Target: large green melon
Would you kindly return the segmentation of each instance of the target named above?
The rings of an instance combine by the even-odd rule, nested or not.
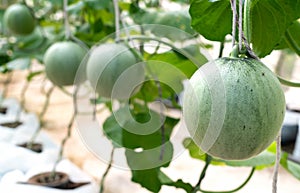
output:
[[[110,43],[105,43],[107,44],[102,44],[97,47],[93,49],[87,62],[87,78],[99,96],[107,98],[120,99],[127,99],[139,90],[139,86],[143,81],[145,77],[143,64],[138,64],[135,56],[129,48],[122,44]]]
[[[5,12],[4,15],[4,23],[12,33],[19,35],[27,35],[33,32],[33,31],[35,27],[35,21],[30,11],[25,5],[21,4],[14,4],[10,6],[9,6]]]
[[[62,42],[58,42],[49,47],[46,52],[44,56],[44,61],[46,74],[50,81],[59,86],[66,86],[73,85],[74,83],[77,71],[82,61],[86,54],[86,50],[77,44],[73,42],[69,41],[64,41]]]
[[[183,110],[184,119],[189,130],[195,142],[202,150],[215,157],[227,160],[238,160],[247,159],[260,153],[274,141],[282,125],[285,112],[285,98],[279,82],[275,75],[263,64],[257,60],[245,58],[221,58],[208,63],[196,71],[190,80],[190,84],[187,88],[184,95]]]

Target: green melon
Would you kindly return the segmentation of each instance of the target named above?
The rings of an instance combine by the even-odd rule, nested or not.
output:
[[[86,54],[86,50],[77,44],[73,42],[69,41],[62,42],[58,42],[49,47],[46,52],[44,56],[44,61],[46,74],[49,79],[54,84],[60,86],[66,86],[73,85],[76,77],[76,73],[82,61]]]
[[[139,86],[138,85],[143,82],[144,78],[144,68],[142,64],[135,65],[137,62],[135,55],[131,51],[130,49],[122,44],[110,43],[100,45],[94,49],[93,49],[87,62],[87,78],[90,82],[92,86],[95,90],[101,97],[117,99],[127,99],[131,96],[138,91]]]
[[[187,126],[196,144],[204,151],[212,156],[226,160],[241,160],[250,158],[258,154],[268,147],[275,139],[281,127],[285,112],[285,98],[279,82],[275,75],[263,64],[257,60],[245,58],[221,58],[210,62],[197,70],[190,80],[190,84],[186,89],[183,101],[183,115]]]
[[[29,9],[24,5],[20,4],[14,4],[10,6],[9,6],[5,12],[4,15],[4,23],[12,33],[19,35],[27,35],[33,32],[33,31],[35,27],[35,22],[34,18],[31,13]]]
[[[153,24],[158,24],[163,26],[152,25],[154,26],[148,26],[150,27],[153,34],[160,37],[168,38],[172,40],[181,41],[192,38],[194,36],[191,36],[195,33],[194,31],[191,27],[191,19],[187,11],[173,11],[171,12],[163,12],[159,14],[157,14],[157,17],[155,21],[153,21]]]
[[[1,0],[0,6],[0,10],[2,10],[6,9],[11,5],[17,3],[17,0]]]

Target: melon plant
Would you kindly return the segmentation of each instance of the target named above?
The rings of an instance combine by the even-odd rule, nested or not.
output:
[[[142,64],[138,64],[136,57],[129,48],[122,44],[112,43],[105,43],[107,44],[102,44],[93,49],[87,62],[87,78],[90,82],[92,86],[98,94],[101,97],[117,99],[127,99],[139,90],[139,84],[143,82],[144,78],[144,69]]]
[[[206,68],[217,69],[217,71],[211,70],[204,75],[201,68],[194,73],[190,80],[190,84],[187,88],[184,95],[183,110],[184,119],[189,130],[192,135],[195,142],[202,150],[212,156],[226,160],[241,160],[250,158],[260,153],[274,141],[281,127],[285,112],[285,98],[279,82],[276,76],[262,63],[254,59],[246,58],[227,58],[223,57],[205,64]],[[218,128],[218,121],[220,127]]]
[[[82,61],[86,54],[86,50],[79,45],[73,42],[69,41],[61,41],[63,42],[58,42],[49,47],[46,52],[44,56],[45,71],[47,76],[52,83],[58,86],[66,86],[73,85],[76,75],[76,73]]]
[[[33,31],[35,27],[35,20],[29,9],[24,5],[22,4],[14,4],[10,6],[9,6],[5,12],[4,15],[4,22],[5,26],[9,29],[9,31],[17,35],[27,35],[33,32]]]

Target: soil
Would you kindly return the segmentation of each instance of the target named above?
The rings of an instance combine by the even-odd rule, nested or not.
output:
[[[27,182],[27,184],[43,186],[52,188],[68,190],[66,189],[73,189],[78,188],[85,185],[89,184],[91,182],[81,182],[77,183],[73,182],[70,180],[68,175],[62,172],[56,172],[55,176],[53,178],[52,173],[53,172],[44,172],[46,173],[41,173],[34,176],[30,178]]]
[[[5,107],[0,107],[0,114],[6,114],[7,112],[7,108]]]
[[[28,145],[28,143],[23,143],[21,144],[16,145],[20,147],[26,148],[37,153],[41,153],[43,150],[43,145],[40,143],[33,143],[30,148]]]
[[[14,121],[16,122],[9,122],[0,124],[1,126],[6,127],[13,129],[17,128],[18,126],[22,125],[22,122],[18,121]]]

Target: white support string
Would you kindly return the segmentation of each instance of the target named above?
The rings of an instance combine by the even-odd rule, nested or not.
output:
[[[115,41],[118,42],[120,41],[120,12],[118,2],[118,0],[113,0],[115,15]]]
[[[239,38],[238,42],[239,46],[239,52],[241,52],[242,48],[242,42],[243,44],[242,36],[243,28],[242,30],[243,16],[243,0],[239,0],[239,16],[238,23],[239,27],[238,25],[239,31],[239,35],[238,39]]]
[[[233,12],[232,27],[232,47],[236,46],[235,45],[236,29],[236,24],[237,16],[236,18],[237,14],[236,5],[236,0],[230,0],[231,2],[231,7]]]
[[[276,140],[276,160],[274,168],[273,178],[272,187],[272,193],[277,193],[277,189],[278,175],[280,163],[281,155],[281,130],[280,130]]]

